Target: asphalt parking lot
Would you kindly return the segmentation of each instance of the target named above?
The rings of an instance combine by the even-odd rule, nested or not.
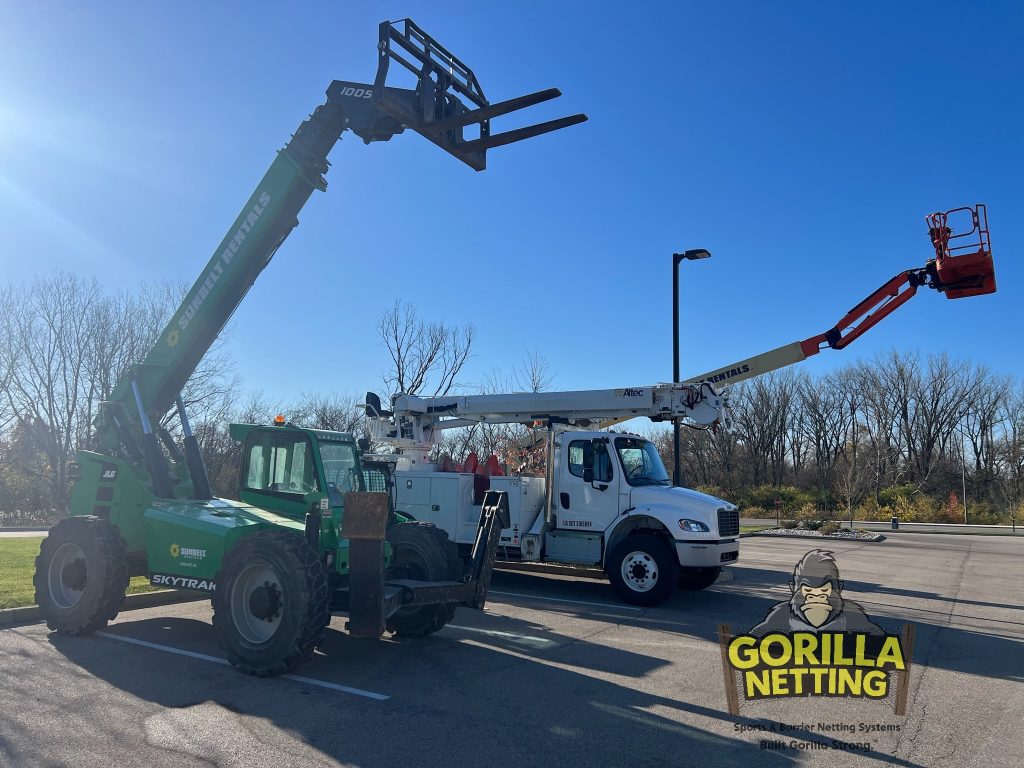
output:
[[[320,653],[288,679],[258,680],[227,667],[213,637],[206,600],[123,613],[102,635],[80,638],[52,637],[41,623],[0,630],[0,765],[291,766],[349,765],[486,766],[649,766],[844,765],[955,766],[1024,765],[1024,543],[1012,538],[899,534],[877,544],[831,542],[845,582],[845,594],[890,632],[911,621],[916,625],[908,715],[897,718],[890,703],[816,698],[742,704],[739,716],[728,715],[716,629],[723,622],[739,630],[758,623],[772,605],[789,597],[786,584],[795,561],[814,544],[800,540],[745,538],[740,562],[715,586],[701,593],[681,593],[663,607],[641,610],[617,603],[606,583],[544,575],[496,572],[486,613],[460,609],[453,624],[430,638],[414,641],[356,641],[343,633],[344,617],[335,617]],[[858,733],[860,723],[897,729]],[[762,749],[767,734],[783,748]],[[782,737],[771,732],[780,723],[792,726]]]

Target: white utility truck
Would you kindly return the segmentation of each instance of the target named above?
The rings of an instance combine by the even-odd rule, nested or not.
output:
[[[674,486],[653,443],[634,434],[597,430],[641,415],[656,421],[682,420],[695,426],[709,426],[725,419],[726,400],[708,383],[586,391],[438,397],[396,396],[389,411],[382,408],[378,396],[368,392],[366,409],[374,442],[389,446],[397,452],[376,457],[394,463],[395,509],[418,520],[434,523],[464,550],[474,542],[484,490],[508,491],[511,525],[500,534],[499,559],[559,563],[603,567],[618,593],[628,602],[651,606],[665,601],[678,586],[699,590],[715,582],[723,564],[738,560],[739,508],[719,498]],[[428,460],[444,430],[478,424],[520,423],[544,426],[547,440],[546,476],[503,475],[501,470],[447,471]]]
[[[623,599],[646,606],[666,601],[676,586],[700,590],[716,581],[723,564],[738,560],[739,510],[724,500],[673,485],[652,442],[635,435],[603,430],[636,416],[699,427],[728,426],[726,398],[712,385],[734,383],[797,363],[825,348],[842,349],[912,298],[920,287],[930,287],[951,300],[996,292],[986,207],[982,204],[927,215],[928,231],[935,254],[923,267],[902,271],[854,307],[828,331],[709,372],[683,383],[607,390],[428,397],[400,393],[393,398],[391,410],[383,410],[379,397],[368,392],[366,410],[373,438],[396,452],[378,457],[394,465],[395,509],[418,520],[433,522],[464,550],[474,541],[486,488],[508,491],[512,525],[501,533],[500,555],[510,560],[554,562],[602,567]],[[493,463],[483,472],[449,472],[427,460],[444,430],[482,423],[542,425],[547,429],[546,477],[504,476]]]

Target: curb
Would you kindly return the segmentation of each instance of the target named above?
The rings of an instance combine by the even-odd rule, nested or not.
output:
[[[176,590],[161,590],[153,592],[127,595],[120,611],[128,611],[184,602],[207,600],[207,596]],[[42,616],[41,609],[36,605],[4,609],[0,609],[0,628],[16,624],[41,620]]]
[[[51,528],[41,528],[37,526],[30,526],[26,527],[20,526],[0,526],[0,533],[37,533],[41,536],[46,536]]]
[[[819,535],[815,536],[803,534],[773,533],[769,533],[761,531],[749,532],[739,534],[741,538],[750,537],[779,538],[810,540],[842,541],[872,543],[883,541],[887,538],[879,533],[872,537],[860,537],[854,538],[842,536]]]

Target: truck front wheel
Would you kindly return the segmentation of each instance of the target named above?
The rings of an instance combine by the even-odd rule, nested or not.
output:
[[[680,569],[678,584],[680,589],[686,591],[696,591],[705,589],[715,583],[722,571],[722,567],[686,567]]]
[[[648,606],[658,605],[670,597],[677,583],[679,566],[674,549],[663,539],[653,534],[632,534],[614,546],[609,556],[607,570],[612,585],[622,599],[632,604]]]
[[[49,628],[59,633],[73,635],[89,633],[104,626],[117,615],[123,602],[129,579],[126,557],[126,545],[117,528],[107,521],[94,516],[76,516],[59,521],[42,541],[34,575],[35,597]]]
[[[326,570],[316,551],[298,534],[275,531],[261,531],[245,537],[224,556],[213,598],[213,626],[230,662],[244,672],[262,677],[287,672],[311,656],[330,618]]]

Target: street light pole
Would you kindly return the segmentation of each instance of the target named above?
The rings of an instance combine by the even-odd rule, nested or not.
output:
[[[961,444],[962,484],[963,501],[964,511],[964,525],[968,524],[968,513],[966,487],[966,462],[965,439],[964,432],[960,428]]]
[[[679,311],[679,265],[684,260],[697,260],[709,258],[711,254],[705,249],[693,249],[673,254],[673,382],[678,383],[681,377],[680,368],[680,334]],[[681,425],[678,419],[674,421],[673,448],[674,457],[673,486],[681,487],[683,483],[681,452]]]

